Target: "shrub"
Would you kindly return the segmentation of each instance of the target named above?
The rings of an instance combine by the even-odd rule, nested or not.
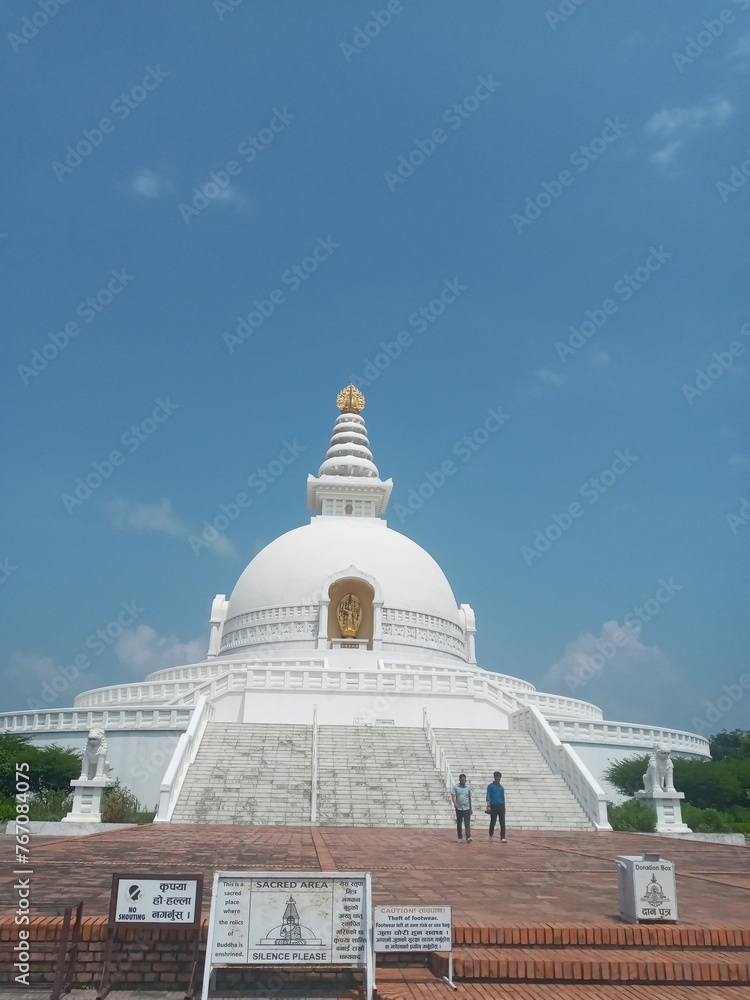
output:
[[[682,807],[682,813],[683,821],[690,827],[693,832],[722,833],[730,832],[730,824],[726,815],[715,809],[703,809],[684,803]]]
[[[49,789],[36,793],[33,797],[29,807],[29,821],[60,821],[70,811],[72,800],[71,792],[61,789]]]
[[[144,814],[143,807],[135,795],[127,788],[122,785],[117,778],[114,783],[105,790],[102,803],[102,822],[121,823],[140,822],[136,817]]]
[[[619,805],[608,804],[607,809],[609,822],[613,830],[620,831],[639,832],[648,833],[655,832],[656,826],[656,815],[654,811],[641,805],[637,800],[631,799]]]
[[[132,814],[132,823],[143,824],[152,823],[156,815],[156,809],[153,810],[139,811]]]

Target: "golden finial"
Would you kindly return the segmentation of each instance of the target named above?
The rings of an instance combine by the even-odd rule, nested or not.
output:
[[[359,413],[365,408],[365,397],[354,385],[350,384],[337,395],[336,404],[342,413]]]

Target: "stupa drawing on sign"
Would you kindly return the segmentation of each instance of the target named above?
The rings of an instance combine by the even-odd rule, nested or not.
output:
[[[653,874],[650,882],[647,887],[641,902],[645,902],[652,907],[661,906],[668,898],[664,893],[661,885],[656,879],[656,875]]]
[[[316,937],[310,928],[301,924],[298,910],[294,898],[291,894],[286,904],[281,924],[274,927],[268,932],[267,936],[260,941],[259,945],[289,945],[293,946],[304,945],[310,945],[319,946],[323,944],[322,940]]]

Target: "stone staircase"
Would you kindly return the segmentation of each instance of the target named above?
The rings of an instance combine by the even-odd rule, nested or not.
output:
[[[434,733],[447,758],[454,780],[464,771],[473,789],[475,823],[484,809],[486,788],[495,770],[502,771],[502,784],[506,789],[507,829],[542,830],[592,830],[592,824],[571,792],[562,776],[553,774],[530,735],[519,731],[435,729]]]
[[[208,724],[194,762],[188,771],[171,820],[175,823],[282,825],[308,825],[310,821],[312,758],[312,726],[296,725],[232,724],[214,722]]]
[[[449,827],[455,824],[455,813],[439,773],[434,765],[424,732],[421,728],[321,726],[318,733],[318,822],[323,826],[418,827]]]
[[[196,759],[188,771],[172,819],[173,823],[283,825],[308,825],[311,817],[312,726],[298,725],[232,724],[208,723]],[[455,823],[453,808],[421,728],[321,726],[318,731],[318,825],[327,826],[450,828]],[[513,731],[435,729],[435,734],[449,762],[455,780],[465,770],[474,789],[474,828],[482,826],[485,790],[495,768],[502,770],[508,809],[508,830],[592,830],[592,826],[560,775],[552,774],[529,734]]]

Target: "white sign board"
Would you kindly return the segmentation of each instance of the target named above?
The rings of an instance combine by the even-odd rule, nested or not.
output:
[[[198,902],[198,880],[143,879],[137,876],[133,878],[121,877],[117,884],[113,923],[139,923],[193,924],[195,920],[196,906]]]
[[[374,910],[374,952],[405,952],[409,951],[448,952],[452,950],[452,918],[450,906],[376,906]]]
[[[370,927],[369,877],[362,873],[219,872],[215,875],[210,918],[208,966],[252,965],[299,965],[332,964],[360,967],[366,965]]]

